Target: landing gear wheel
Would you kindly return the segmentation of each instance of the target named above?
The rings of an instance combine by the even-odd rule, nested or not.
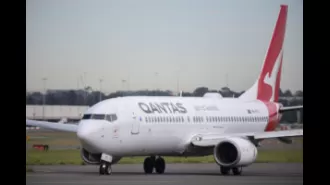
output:
[[[102,175],[110,175],[112,173],[112,169],[110,164],[108,163],[103,162],[103,164],[102,162],[99,168],[99,174]]]
[[[241,175],[242,171],[242,167],[235,167],[231,169],[233,170],[232,171],[234,175]]]
[[[160,157],[156,159],[155,162],[155,168],[156,172],[160,174],[164,173],[165,169],[165,160],[162,158]]]
[[[226,175],[228,175],[230,170],[230,168],[221,166],[220,167],[221,174]]]
[[[144,172],[147,174],[151,174],[153,171],[154,166],[154,162],[151,157],[147,157],[146,159],[145,157],[144,164]]]
[[[105,171],[105,164],[101,164],[99,168],[99,173],[100,175],[104,175]]]

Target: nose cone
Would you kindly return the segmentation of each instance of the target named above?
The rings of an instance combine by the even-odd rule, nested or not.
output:
[[[98,142],[101,138],[102,123],[100,123],[97,121],[84,121],[80,122],[77,133],[77,136],[81,142],[84,148],[88,149],[89,150],[94,150],[99,147],[97,147]]]

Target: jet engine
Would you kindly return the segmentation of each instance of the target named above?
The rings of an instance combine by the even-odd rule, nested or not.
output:
[[[221,141],[214,147],[214,158],[217,164],[224,167],[230,167],[247,166],[251,164],[256,160],[257,154],[257,149],[255,145],[251,142],[249,140],[242,138],[236,137],[234,138],[228,138]]]
[[[80,153],[81,155],[81,157],[85,163],[93,165],[97,165],[101,163],[101,155],[100,153],[96,154],[93,154],[86,150],[87,149],[82,148]],[[113,157],[112,164],[116,164],[121,158],[122,157]]]

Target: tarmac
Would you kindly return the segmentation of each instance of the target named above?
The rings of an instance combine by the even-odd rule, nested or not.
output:
[[[113,173],[110,175],[104,175],[100,176],[98,173],[98,166],[74,166],[70,165],[54,166],[29,166],[34,172],[26,172],[26,185],[43,184],[51,185],[52,184],[70,185],[77,184],[99,185],[103,184],[126,185],[132,184],[137,185],[152,185],[156,184],[169,185],[181,185],[185,184],[194,185],[228,184],[232,185],[247,184],[255,185],[258,184],[299,184],[303,185],[303,163],[255,163],[243,169],[242,175],[238,176],[231,175],[225,176],[221,175],[218,165],[214,163],[215,164],[167,164],[165,174],[144,174],[142,164],[121,164],[113,165],[112,168]]]

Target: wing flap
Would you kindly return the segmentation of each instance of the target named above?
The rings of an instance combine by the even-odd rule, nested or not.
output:
[[[211,134],[203,135],[203,134],[195,136],[192,138],[191,143],[196,146],[203,147],[207,147],[214,146],[224,139],[228,138],[229,137],[240,137],[248,139],[249,137],[252,141],[276,138],[300,137],[303,136],[303,129],[291,129],[293,130],[277,131],[266,132],[256,133],[248,133],[228,134]]]
[[[26,125],[30,126],[34,126],[43,128],[53,130],[69,132],[77,132],[78,126],[79,125],[73,124],[61,124],[54,122],[41,121],[31,120],[26,119]]]
[[[254,139],[268,139],[275,138],[292,137],[298,137],[303,136],[303,129],[294,129],[290,130],[276,131],[267,132],[259,133],[258,133],[254,135]]]
[[[237,134],[204,134],[198,135],[194,137],[193,138],[191,142],[193,145],[203,147],[208,147],[213,146],[219,143],[220,141],[229,137],[249,137],[253,136],[253,133],[241,133]]]

